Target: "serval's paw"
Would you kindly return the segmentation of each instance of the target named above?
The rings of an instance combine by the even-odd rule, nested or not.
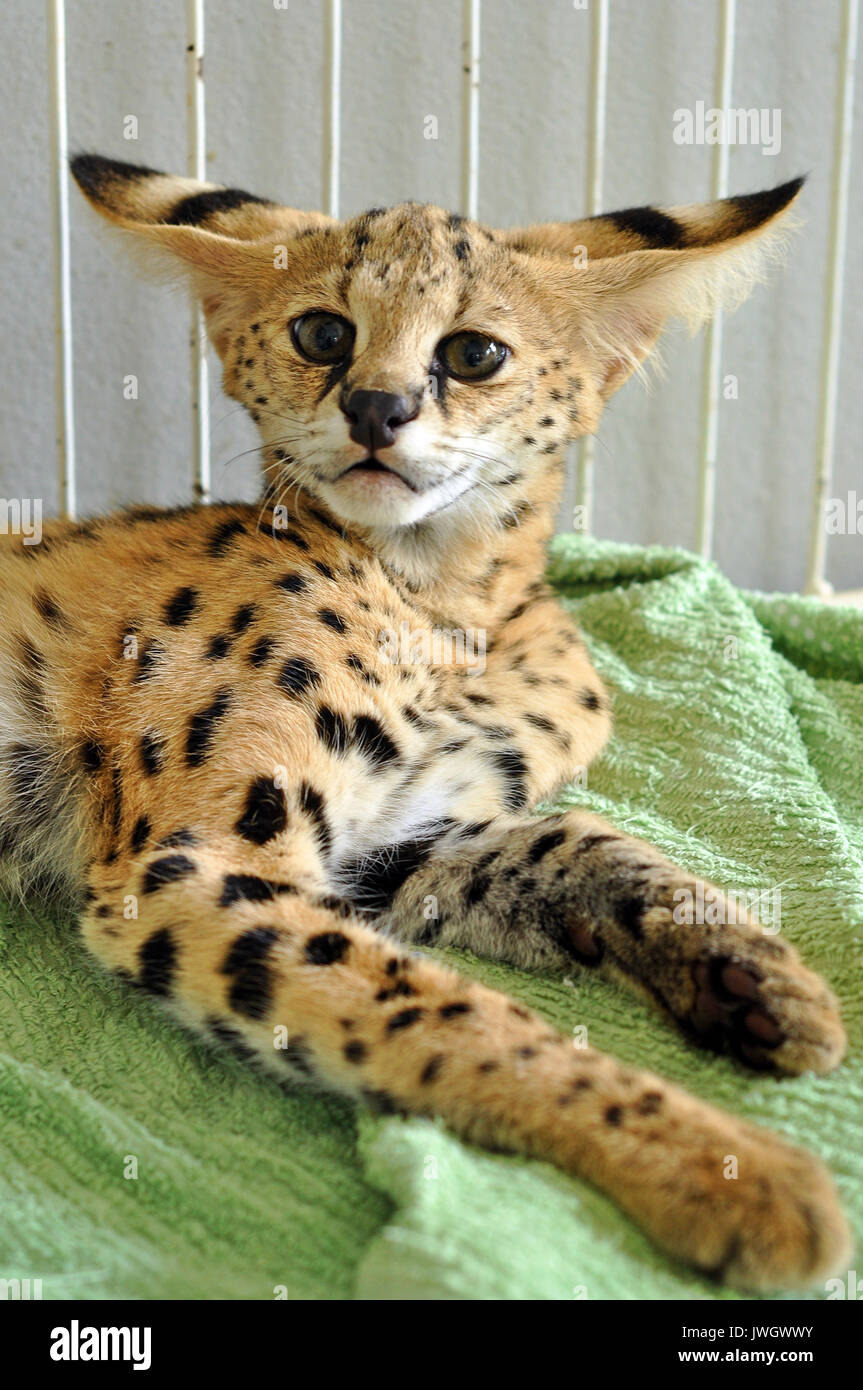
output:
[[[720,1209],[704,1212],[692,1232],[694,1264],[717,1278],[736,1287],[761,1291],[813,1287],[847,1266],[853,1244],[829,1174],[819,1159],[760,1132],[755,1139],[740,1147],[738,1178],[721,1178],[724,1198]]]
[[[675,885],[667,882],[649,885],[635,932],[618,923],[605,930],[613,964],[659,999],[686,1030],[704,1046],[732,1053],[749,1066],[794,1074],[810,1071],[824,1074],[837,1066],[844,1055],[846,1040],[837,1002],[826,983],[804,965],[792,945],[753,922],[714,924],[680,921],[676,908]]]
[[[844,1055],[846,1040],[836,999],[822,979],[805,967],[794,949],[778,937],[768,936],[755,924],[737,924],[711,930],[696,926],[677,927],[685,936],[679,958],[680,968],[664,996],[675,1017],[704,1045],[729,1050],[749,1066],[795,1074],[810,1071],[824,1074],[837,1066]]]
[[[666,1115],[671,1127],[663,1142],[670,1147],[645,1145],[626,1177],[628,1191],[619,1194],[622,1203],[664,1249],[720,1282],[749,1291],[796,1290],[823,1285],[824,1280],[847,1267],[853,1245],[831,1178],[820,1160],[751,1125],[737,1121],[679,1094],[679,1109],[670,1095]],[[653,1146],[652,1163],[644,1162]]]
[[[837,1002],[825,983],[802,964],[793,949],[775,957],[758,950],[758,943],[744,943],[740,949],[705,955],[693,971],[695,994],[690,1020],[695,1034],[709,1043],[717,1028],[734,1053],[749,1065],[793,1074],[809,1071],[824,1074],[838,1066],[845,1052],[846,1040]]]

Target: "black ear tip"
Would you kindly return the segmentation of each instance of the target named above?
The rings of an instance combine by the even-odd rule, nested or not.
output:
[[[110,184],[133,181],[159,173],[154,169],[111,159],[94,153],[79,153],[70,158],[70,171],[81,189],[89,197],[98,200]]]
[[[787,192],[789,202],[798,194],[805,184],[809,176],[808,173],[800,175],[789,181],[778,190]]]
[[[70,157],[69,162],[70,172],[84,193],[93,193],[98,183],[99,174],[98,167],[101,162],[99,156],[86,153],[80,153]]]
[[[805,176],[798,177],[772,189],[731,198],[729,202],[735,209],[740,219],[738,231],[751,230],[769,221],[784,211],[799,193],[805,181]]]
[[[795,200],[806,182],[807,175],[800,175],[773,189],[766,197],[767,201],[772,204],[772,211],[773,215],[780,213]]]

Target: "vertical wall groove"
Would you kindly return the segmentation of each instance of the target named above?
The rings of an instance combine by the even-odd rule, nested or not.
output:
[[[188,125],[188,175],[198,180],[206,182],[205,59],[205,34],[204,0],[187,0],[186,89]],[[209,502],[211,498],[211,460],[209,404],[209,373],[206,329],[202,313],[196,306],[193,310],[190,334],[190,348],[194,475],[194,493],[197,501]]]
[[[479,183],[479,148],[481,8],[480,0],[463,0],[463,27],[462,50],[463,84],[462,187],[462,212],[466,217],[476,219],[478,215]]]
[[[696,548],[703,557],[710,557],[713,549],[719,414],[723,319],[721,310],[717,310],[706,328],[703,365],[701,412],[702,419],[699,470],[699,490],[696,521]],[[725,112],[730,109],[732,97],[736,0],[720,0],[719,11],[718,59],[716,72],[714,105]],[[730,146],[723,140],[714,146],[710,197],[715,200],[727,197]]]
[[[324,156],[324,199],[326,212],[333,217],[339,217],[340,201],[341,132],[342,18],[341,0],[327,0],[325,20],[325,91],[322,99],[326,114]]]
[[[63,0],[49,0],[49,33],[51,128],[51,174],[53,213],[53,228],[56,440],[58,467],[59,510],[62,516],[73,519],[77,512],[75,430],[73,383],[73,348],[71,304],[69,210],[65,5]]]
[[[841,71],[837,85],[837,100],[829,260],[825,301],[825,318],[822,354],[819,426],[809,559],[806,588],[808,593],[823,594],[831,592],[826,577],[826,544],[825,511],[832,481],[841,343],[841,329],[853,121],[855,68],[858,27],[858,0],[844,0],[842,11],[842,30],[839,47]]]
[[[591,7],[591,36],[590,87],[587,176],[585,193],[586,201],[585,216],[593,216],[602,211],[606,130],[609,12],[608,0],[593,0]],[[576,505],[579,510],[579,530],[590,531],[593,525],[594,459],[595,442],[591,435],[582,438],[577,447]]]

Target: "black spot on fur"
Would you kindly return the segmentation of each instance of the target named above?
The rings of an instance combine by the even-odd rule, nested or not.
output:
[[[386,1029],[387,1034],[402,1030],[412,1025],[425,1015],[425,1010],[420,1007],[412,1007],[403,1010],[391,1016],[387,1022]]]
[[[167,928],[162,928],[151,935],[142,943],[138,953],[139,972],[137,982],[141,988],[155,995],[167,996],[170,992],[176,968],[177,948],[171,931]]]
[[[317,615],[321,622],[327,625],[340,634],[346,633],[348,629],[346,621],[331,609],[319,609]]]
[[[53,598],[44,590],[36,590],[33,599],[34,604],[39,614],[49,626],[61,630],[68,627],[68,621]]]
[[[18,649],[25,670],[15,672],[15,691],[28,710],[36,720],[42,720],[49,712],[41,680],[46,668],[46,659],[27,637],[17,637]]]
[[[145,773],[151,776],[155,775],[161,771],[163,765],[164,743],[158,734],[153,731],[146,731],[141,738],[139,748],[142,766]]]
[[[217,1016],[209,1016],[205,1021],[212,1036],[238,1056],[246,1060],[250,1059],[256,1055],[246,1042],[241,1033],[233,1026]]]
[[[266,200],[237,188],[227,188],[207,191],[186,197],[179,201],[164,220],[167,225],[181,225],[198,226],[214,214],[232,211],[247,204],[273,205]]]
[[[133,829],[130,839],[130,846],[133,853],[137,854],[146,842],[150,835],[152,827],[148,817],[143,815],[138,818]]]
[[[284,528],[274,524],[271,533],[274,538],[280,542],[289,543],[304,552],[308,552],[310,548],[309,544],[302,535],[290,528]]]
[[[198,593],[192,588],[187,586],[178,590],[166,604],[164,610],[164,620],[168,625],[179,627],[188,622],[198,606]]]
[[[505,777],[507,784],[504,803],[507,809],[515,810],[523,808],[527,804],[528,798],[526,781],[527,775],[527,763],[518,748],[495,750],[490,756],[490,761]]]
[[[231,541],[238,535],[246,533],[246,525],[238,518],[229,518],[219,524],[210,536],[207,546],[207,554],[215,559],[225,554]]]
[[[326,813],[324,797],[315,789],[307,783],[302,783],[300,790],[300,807],[302,811],[310,816],[314,822],[321,850],[325,856],[329,853],[332,838],[331,831]]]
[[[104,751],[99,743],[87,740],[81,745],[81,761],[86,771],[91,774],[96,773],[101,769],[104,756]]]
[[[302,657],[291,657],[285,661],[277,678],[277,683],[281,689],[290,695],[295,696],[303,694],[306,690],[319,684],[321,678],[319,673],[311,663]]]
[[[629,894],[622,897],[616,902],[614,912],[615,918],[634,939],[639,939],[643,936],[642,927],[642,919],[645,909],[645,903],[642,897],[635,894]]]
[[[579,694],[579,701],[584,708],[590,711],[595,712],[601,708],[601,701],[597,693],[585,687]]]
[[[339,537],[343,537],[346,528],[344,524],[340,523],[317,507],[309,507],[308,510],[310,515],[324,527]]]
[[[222,974],[234,977],[229,992],[229,1003],[233,1011],[249,1018],[259,1020],[265,1017],[270,1007],[272,994],[272,986],[269,969],[266,962],[278,935],[276,928],[259,926],[244,933],[233,943],[221,968]]]
[[[687,239],[685,228],[678,221],[657,209],[645,206],[620,211],[606,216],[606,220],[610,221],[618,230],[637,234],[647,246],[659,248],[685,247]]]
[[[343,920],[347,920],[355,916],[357,911],[348,900],[332,894],[327,894],[316,900],[316,905],[332,912]]]
[[[308,580],[299,573],[293,572],[284,575],[274,582],[277,587],[288,593],[299,593],[304,591],[308,586]]]
[[[401,997],[411,997],[415,995],[416,991],[412,985],[406,980],[399,980],[392,986],[383,988],[376,993],[375,998],[375,1002],[381,1003],[388,1002],[394,998]]]
[[[348,746],[348,736],[347,727],[342,716],[327,706],[321,706],[318,711],[316,719],[316,731],[320,739],[330,751],[337,754],[344,753]]]
[[[112,779],[110,803],[110,818],[112,831],[115,838],[120,830],[122,821],[123,799],[123,790],[122,775],[118,766],[114,766],[112,770]]]
[[[291,883],[274,881],[248,874],[227,874],[224,879],[219,905],[223,907],[230,906],[238,902],[249,902],[272,901],[279,895],[296,893],[296,889]]]
[[[220,660],[227,656],[230,649],[230,639],[223,634],[216,634],[210,640],[204,654],[206,660]]]
[[[589,851],[601,844],[615,842],[621,838],[618,835],[599,833],[585,836],[577,841],[576,848],[579,854]]]
[[[567,837],[565,830],[558,830],[549,832],[539,837],[530,848],[528,857],[531,862],[537,863],[549,853],[564,843]]]
[[[235,825],[236,832],[244,838],[258,845],[263,845],[285,830],[288,820],[285,793],[271,778],[257,777],[249,787],[243,812]]]
[[[623,1113],[621,1106],[609,1106],[604,1113],[604,1118],[606,1123],[611,1126],[618,1126],[622,1123]]]
[[[227,713],[230,703],[230,692],[223,688],[217,692],[212,703],[191,717],[186,742],[186,760],[189,766],[197,767],[203,763],[211,750],[218,723]]]
[[[144,875],[142,882],[142,893],[150,894],[169,884],[182,880],[197,871],[195,862],[186,855],[178,854],[161,857],[151,862]]]
[[[192,847],[198,844],[198,838],[188,827],[183,827],[169,834],[159,841],[155,847],[159,850],[184,846]]]
[[[160,659],[165,653],[164,645],[156,641],[151,641],[144,644],[139,654],[137,669],[133,678],[137,684],[151,678]]]
[[[288,1067],[310,1079],[317,1079],[318,1073],[312,1049],[304,1037],[293,1037],[289,1039],[286,1047],[276,1049],[276,1056]]]
[[[475,838],[482,834],[490,825],[492,821],[488,820],[486,821],[466,824],[460,827],[460,834],[462,838]]]
[[[268,636],[264,636],[259,639],[248,653],[247,659],[252,666],[258,668],[264,665],[272,654],[276,646],[275,639]]]
[[[345,1045],[343,1051],[346,1060],[353,1064],[359,1064],[363,1062],[367,1055],[367,1049],[365,1044],[359,1040],[352,1040]]]
[[[350,940],[343,932],[333,931],[314,935],[307,941],[305,951],[305,959],[308,964],[319,966],[328,966],[339,962],[344,959],[350,947]]]
[[[278,936],[277,930],[272,927],[256,927],[243,933],[233,942],[221,967],[221,973],[229,975],[234,974],[250,965],[259,961],[268,953]]]
[[[555,724],[547,717],[530,712],[526,712],[524,716],[525,721],[541,731],[552,734],[558,732]]]
[[[231,629],[236,635],[240,635],[246,631],[256,616],[257,610],[254,604],[242,604],[235,612],[230,623]]]
[[[377,719],[363,715],[355,717],[352,736],[354,745],[378,767],[398,760],[400,755],[397,747]]]
[[[426,1085],[436,1080],[440,1073],[446,1058],[445,1054],[439,1053],[434,1055],[425,1063],[420,1074],[419,1081],[421,1085]]]
[[[487,874],[475,873],[469,882],[464,897],[464,905],[466,909],[473,907],[484,899],[490,887],[491,879]]]
[[[472,1011],[472,1005],[464,1001],[457,1001],[452,1003],[441,1006],[438,1010],[439,1017],[445,1020],[464,1015]]]
[[[658,1091],[651,1091],[644,1094],[637,1103],[636,1108],[639,1114],[644,1116],[654,1114],[660,1109],[663,1101],[662,1093]]]

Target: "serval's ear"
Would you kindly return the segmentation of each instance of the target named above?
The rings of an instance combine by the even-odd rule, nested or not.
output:
[[[718,308],[733,308],[745,298],[783,248],[791,223],[785,216],[805,181],[800,177],[770,191],[662,210],[646,206],[575,222],[540,224],[506,234],[507,244],[542,264],[550,288],[567,296],[577,316],[578,328],[597,362],[597,389],[606,400],[645,359],[667,319],[680,318],[696,329]]]
[[[242,305],[252,305],[277,283],[280,250],[298,236],[334,224],[328,216],[288,208],[235,188],[227,188],[90,154],[80,154],[71,161],[71,172],[91,204],[105,217],[131,235],[138,244],[162,253],[188,270],[207,317],[209,334],[220,351],[227,326]]]

